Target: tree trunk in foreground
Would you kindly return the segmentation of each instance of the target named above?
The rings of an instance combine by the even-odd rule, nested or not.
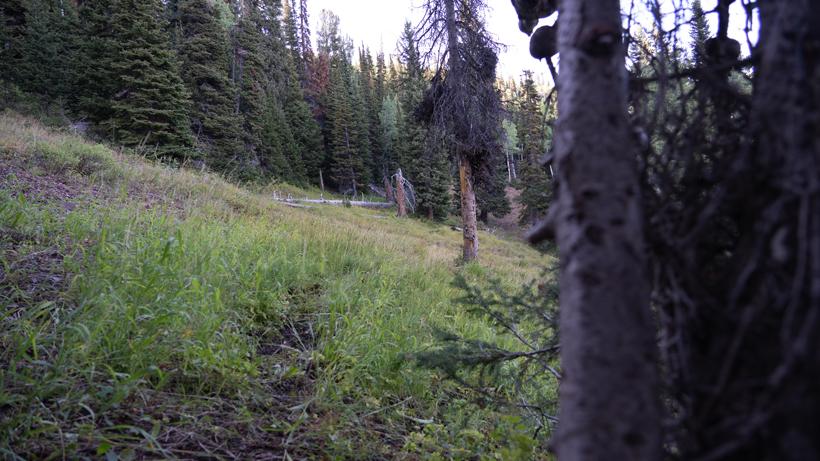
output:
[[[650,288],[646,263],[636,150],[630,137],[626,111],[626,77],[618,0],[563,0],[560,11],[559,46],[561,61],[558,98],[559,114],[556,136],[558,189],[555,215],[555,232],[561,259],[560,298],[561,359],[564,377],[560,387],[560,415],[555,444],[559,460],[657,460],[661,458],[661,440],[655,336],[649,305]]]
[[[464,242],[463,249],[463,258],[465,262],[469,262],[478,258],[478,245],[476,203],[472,170],[469,160],[464,154],[458,156],[459,164],[460,192]]]
[[[728,389],[742,391],[726,393],[732,403],[723,415],[735,417],[739,407],[747,411],[738,431],[744,436],[735,439],[742,449],[732,453],[734,459],[789,460],[820,459],[820,431],[817,420],[820,413],[820,247],[820,4],[815,0],[760,0],[760,62],[757,71],[751,130],[756,143],[746,161],[749,169],[765,173],[754,194],[762,205],[751,213],[753,225],[742,230],[745,247],[750,249],[742,258],[734,287],[744,287],[741,298],[748,303],[738,317],[738,332],[748,328],[750,337],[741,347],[745,357],[735,360]],[[752,336],[754,331],[765,331],[765,336]],[[756,395],[747,396],[746,389],[757,390]]]

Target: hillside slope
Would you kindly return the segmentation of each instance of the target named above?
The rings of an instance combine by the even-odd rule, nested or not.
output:
[[[0,457],[11,459],[101,457],[121,458],[374,459],[474,458],[499,456],[532,459],[534,447],[516,418],[477,408],[464,390],[402,359],[432,345],[434,327],[444,327],[466,337],[500,341],[491,327],[454,304],[453,275],[459,270],[476,279],[498,277],[511,286],[531,281],[548,261],[522,243],[481,234],[481,266],[456,267],[461,236],[446,226],[394,218],[391,212],[329,207],[295,209],[273,201],[266,190],[251,191],[228,183],[216,176],[158,165],[42,126],[35,121],[9,112],[0,115],[0,437]]]

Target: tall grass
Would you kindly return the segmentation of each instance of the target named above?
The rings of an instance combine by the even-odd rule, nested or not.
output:
[[[0,117],[0,161],[58,179],[69,175],[95,187],[97,197],[70,212],[54,203],[30,200],[11,191],[0,191],[0,252],[5,275],[0,300],[4,318],[0,335],[0,457],[74,456],[78,453],[104,454],[113,447],[147,450],[159,456],[180,456],[161,442],[175,422],[123,421],[122,410],[146,389],[176,396],[181,400],[206,397],[246,402],[299,376],[310,377],[305,403],[280,413],[345,415],[365,421],[382,417],[406,439],[400,445],[409,453],[453,453],[452,449],[423,444],[453,436],[465,446],[490,446],[489,454],[510,449],[503,433],[475,443],[460,435],[465,429],[490,431],[490,416],[474,410],[453,385],[443,385],[434,373],[404,364],[404,354],[431,346],[434,326],[444,326],[470,338],[497,340],[489,325],[465,314],[451,302],[456,294],[451,284],[459,252],[460,236],[445,226],[394,218],[390,212],[326,207],[293,210],[271,200],[266,192],[251,192],[211,174],[176,169],[143,161],[70,135],[48,130],[32,121],[7,112]],[[543,259],[524,245],[482,234],[482,269],[515,285],[537,275]],[[327,418],[321,425],[329,437],[321,442],[353,451],[365,444],[354,419],[342,424]],[[50,300],[27,293],[29,280],[58,272],[70,278]],[[44,248],[57,255],[59,270],[28,265]],[[294,354],[270,353],[266,345],[287,343]],[[265,412],[250,412],[248,418],[264,419]]]

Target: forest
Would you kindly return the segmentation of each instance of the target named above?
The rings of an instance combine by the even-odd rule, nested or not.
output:
[[[354,41],[334,8],[315,11],[308,0],[0,0],[0,459],[450,459],[454,460],[723,459],[820,460],[820,126],[820,3],[803,0],[417,0],[404,24],[388,25],[399,41],[378,47]],[[532,65],[508,75],[509,48],[491,30],[514,30]]]

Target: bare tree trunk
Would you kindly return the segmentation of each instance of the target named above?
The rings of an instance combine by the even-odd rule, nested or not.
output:
[[[478,245],[476,206],[475,192],[473,186],[473,177],[472,166],[469,159],[464,152],[458,152],[461,205],[464,244],[463,251],[463,258],[466,263],[478,258]],[[446,13],[446,26],[448,38],[449,79],[458,79],[462,70],[459,63],[458,38],[454,0],[444,0]]]
[[[726,382],[728,404],[722,410],[725,419],[739,415],[738,408],[744,408],[748,417],[742,420],[741,429],[748,436],[735,439],[734,459],[799,460],[820,458],[820,432],[816,423],[820,406],[820,240],[820,58],[820,4],[815,0],[761,0],[760,5],[760,53],[750,131],[756,143],[744,161],[752,174],[744,175],[742,183],[755,176],[760,178],[753,193],[759,206],[750,210],[751,225],[742,230],[745,254],[738,251],[738,268],[733,289],[744,288],[740,299],[749,301],[737,315],[735,338],[741,337],[744,330],[750,331],[746,340]],[[792,236],[784,239],[778,252],[776,243],[780,234]],[[746,396],[747,389],[757,389],[757,395]]]
[[[323,173],[321,169],[319,171],[319,176],[321,189],[324,194],[325,191],[325,186],[323,178]]]
[[[463,227],[463,237],[464,241],[463,252],[463,257],[465,262],[469,262],[478,258],[478,246],[479,246],[477,231],[476,200],[473,185],[473,178],[472,169],[469,160],[463,153],[458,156],[459,162],[460,192],[461,202],[461,211]]]
[[[406,203],[406,199],[404,187],[404,180],[403,175],[401,169],[399,169],[396,176],[397,205],[398,209],[398,217],[407,217]]]
[[[564,377],[560,387],[560,418],[555,444],[560,460],[657,460],[661,458],[661,441],[655,335],[649,307],[649,285],[645,254],[639,180],[636,162],[636,150],[630,137],[626,111],[626,78],[618,0],[563,0],[560,11],[559,48],[562,62],[559,77],[559,117],[556,135],[558,185],[555,231],[561,259],[560,294],[561,357]]]

